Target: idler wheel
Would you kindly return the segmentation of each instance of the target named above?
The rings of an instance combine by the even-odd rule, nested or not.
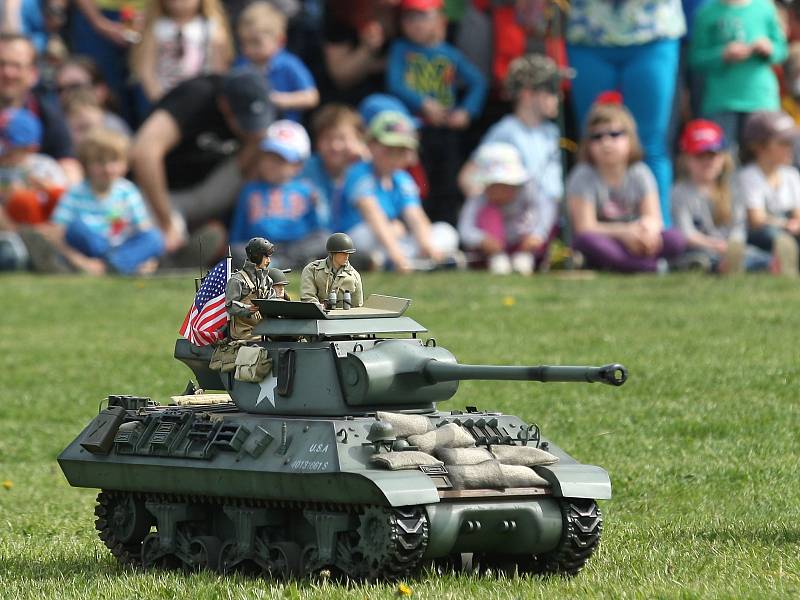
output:
[[[126,492],[101,491],[98,495],[95,510],[96,519],[95,524],[99,537],[121,564],[139,565],[141,561],[141,544],[154,522],[152,515],[147,510],[142,499],[135,497],[132,493]]]

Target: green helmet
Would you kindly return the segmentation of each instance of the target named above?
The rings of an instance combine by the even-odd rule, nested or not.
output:
[[[351,254],[356,252],[353,241],[349,235],[339,232],[331,235],[328,239],[326,245],[326,251],[329,253],[337,253],[342,252]]]
[[[290,271],[288,270],[285,271],[274,267],[268,269],[268,274],[271,280],[273,285],[288,285],[288,279],[286,273]]]
[[[245,250],[248,260],[254,263],[258,264],[264,256],[271,256],[275,249],[275,245],[265,238],[261,237],[255,237],[250,239],[245,248]]]

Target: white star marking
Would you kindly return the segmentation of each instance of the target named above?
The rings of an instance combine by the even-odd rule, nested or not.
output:
[[[277,385],[277,377],[273,376],[264,378],[259,384],[260,392],[256,404],[257,407],[265,398],[269,400],[272,406],[275,407],[274,392],[275,388]]]

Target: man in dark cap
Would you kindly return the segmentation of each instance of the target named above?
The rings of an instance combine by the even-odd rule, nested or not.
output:
[[[230,316],[229,335],[230,339],[251,339],[253,327],[262,319],[257,307],[252,300],[256,298],[269,298],[273,296],[272,281],[269,275],[269,266],[275,247],[270,241],[260,236],[250,239],[245,249],[247,257],[241,270],[233,273],[226,284],[225,303],[226,309]]]
[[[163,231],[168,252],[173,252],[187,244],[187,232],[203,226],[210,220],[225,217],[234,204],[243,174],[257,155],[258,143],[274,117],[274,108],[268,98],[268,89],[265,77],[253,69],[241,68],[224,75],[206,75],[183,82],[165,96],[142,125],[134,140],[131,151],[132,169],[136,180],[148,201],[158,224]],[[212,254],[217,248],[207,248]]]
[[[350,236],[344,233],[334,233],[328,239],[326,244],[327,258],[321,258],[310,263],[302,270],[300,287],[301,301],[312,302],[331,308],[343,308],[345,293],[349,292],[352,307],[359,307],[363,305],[363,291],[360,274],[349,264],[350,255],[356,252],[355,246]],[[336,305],[326,304],[332,296],[336,296]]]

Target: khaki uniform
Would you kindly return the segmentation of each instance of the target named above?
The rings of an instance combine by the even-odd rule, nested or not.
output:
[[[255,325],[261,321],[262,317],[258,312],[252,313],[249,309],[255,298],[268,298],[272,295],[271,281],[268,277],[266,269],[257,269],[254,263],[245,260],[242,270],[233,273],[228,281],[226,288],[225,302],[226,308],[231,318],[229,326],[229,338],[237,340],[252,338],[252,331]]]
[[[340,269],[334,273],[330,257],[311,262],[302,271],[300,286],[300,300],[306,302],[314,302],[321,303],[326,300],[331,292],[336,292],[338,301],[337,307],[341,307],[344,290],[351,292],[351,300],[353,308],[363,306],[363,292],[360,274],[348,263]]]

